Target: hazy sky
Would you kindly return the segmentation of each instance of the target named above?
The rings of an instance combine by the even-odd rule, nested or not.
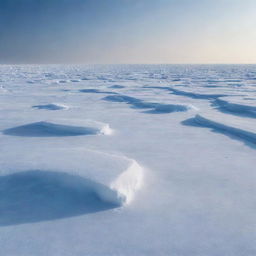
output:
[[[256,0],[0,0],[0,63],[256,63]]]

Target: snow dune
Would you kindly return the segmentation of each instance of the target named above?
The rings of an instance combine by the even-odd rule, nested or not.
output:
[[[79,91],[79,92],[86,93],[97,93],[102,94],[100,93],[107,94],[118,94],[114,92],[104,91],[103,91],[96,89],[82,89],[80,90]]]
[[[194,87],[196,88],[190,87],[185,87],[181,89],[177,89],[172,86],[173,87],[161,86],[145,86],[142,88],[149,89],[156,89],[170,91],[171,93],[176,95],[188,97],[196,99],[203,99],[208,100],[217,99],[217,98],[226,96],[226,93],[221,94],[219,90],[210,89],[212,90],[212,92],[208,89],[201,87]],[[212,85],[207,85],[208,88],[216,88],[218,86]]]
[[[54,103],[49,103],[51,104],[39,105],[34,105],[33,108],[41,109],[52,110],[61,110],[68,109],[69,107],[62,104]]]
[[[235,114],[245,115],[253,117],[256,117],[256,102],[255,98],[234,96],[232,97],[222,97],[218,99],[214,102],[219,108],[221,110],[228,111]]]
[[[208,91],[204,90],[192,90],[190,91],[189,89],[185,90],[180,90],[173,88],[168,89],[174,94],[182,96],[185,96],[198,99],[215,99],[219,97],[226,96],[225,94],[215,93],[209,93],[209,89]]]
[[[126,87],[122,85],[113,85],[108,88],[117,89],[122,89]]]
[[[119,156],[102,152],[90,150],[86,150],[83,148],[60,148],[36,147],[30,152],[17,151],[9,150],[0,156],[0,174],[2,178],[8,175],[15,175],[16,182],[22,187],[23,180],[28,178],[31,174],[38,179],[50,179],[50,181],[55,183],[60,182],[65,187],[69,189],[82,190],[86,188],[87,192],[94,194],[101,200],[110,204],[118,206],[130,203],[136,190],[142,185],[143,172],[142,167],[134,160],[123,156]],[[72,180],[68,178],[72,176]]]
[[[98,135],[102,134],[105,135],[109,135],[113,132],[109,125],[107,124],[89,120],[83,120],[61,119],[52,119],[54,120],[48,119],[50,120],[30,123],[19,126],[13,127],[3,130],[3,134],[8,135],[16,136],[35,137],[54,137],[69,136],[92,135]]]
[[[253,122],[253,119],[251,120],[247,118],[232,117],[232,118],[227,115],[219,113],[217,113],[209,111],[210,112],[197,114],[194,118],[194,122],[202,126],[212,128],[217,131],[224,132],[227,134],[234,135],[240,138],[250,142],[252,143],[256,143],[256,131],[255,126]]]
[[[132,108],[145,109],[151,109],[148,111],[144,113],[156,114],[160,114],[176,112],[182,112],[190,110],[188,109],[193,109],[193,106],[181,104],[164,104],[151,102],[147,102],[137,98],[118,94],[120,95],[113,95],[104,97],[103,100],[107,101],[116,102],[120,102],[128,104],[132,106]]]
[[[93,187],[99,187],[99,184],[88,179],[67,173],[53,171],[29,170],[9,174],[0,176],[0,184],[2,193],[0,195],[0,226],[10,226],[20,224],[36,223],[37,222],[49,220],[50,221],[75,216],[88,214],[111,209],[116,207],[116,205],[111,203],[100,200],[92,188]]]

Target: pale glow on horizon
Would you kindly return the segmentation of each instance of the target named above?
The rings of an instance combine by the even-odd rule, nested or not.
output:
[[[10,0],[2,0],[0,4],[0,30],[1,34],[0,47],[0,63],[120,63],[175,63],[179,64],[186,63],[256,63],[256,1],[252,0],[179,0],[111,0],[107,2],[102,0],[61,0],[54,2],[50,0],[41,1],[33,0],[28,1]]]

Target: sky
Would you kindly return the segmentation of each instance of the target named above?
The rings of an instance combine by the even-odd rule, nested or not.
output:
[[[107,64],[132,63],[151,64],[216,63],[256,63],[256,0],[250,0],[0,0],[0,63],[14,64],[47,63],[74,63]]]

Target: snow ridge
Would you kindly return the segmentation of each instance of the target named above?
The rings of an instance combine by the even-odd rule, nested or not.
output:
[[[70,136],[93,135],[112,135],[113,131],[108,124],[103,123],[94,121],[86,120],[80,120],[56,119],[50,120],[45,121],[41,121],[27,124],[10,128],[4,130],[2,134],[15,136],[34,137],[51,137]]]
[[[65,110],[69,109],[69,107],[65,105],[57,103],[49,103],[51,104],[39,105],[34,105],[33,108],[41,109],[52,110]]]
[[[217,119],[217,121],[214,117],[210,117],[206,115],[198,114],[197,114],[194,119],[196,123],[203,126],[208,127],[227,132],[228,133],[245,139],[253,143],[256,143],[256,130],[254,129],[250,129],[240,124],[242,123],[231,124],[225,123],[225,121],[222,122]]]
[[[256,117],[256,103],[254,99],[247,99],[239,97],[224,97],[217,99],[214,103],[221,109],[229,111],[232,113],[239,114],[246,114],[247,116]]]
[[[125,157],[93,150],[87,150],[83,148],[58,148],[36,147],[30,153],[21,151],[15,152],[11,149],[1,155],[0,160],[0,176],[21,174],[23,179],[29,176],[31,172],[38,173],[37,178],[44,180],[50,178],[52,182],[57,178],[63,186],[77,190],[86,188],[92,194],[96,194],[100,200],[113,205],[120,206],[129,204],[132,201],[134,194],[141,186],[143,178],[143,168],[133,159]],[[75,178],[70,179],[65,177],[71,176]],[[18,179],[17,182],[18,184],[23,182]]]
[[[176,112],[183,112],[187,111],[191,109],[195,109],[192,105],[178,104],[166,104],[151,102],[147,102],[137,98],[119,94],[120,95],[113,95],[104,97],[103,100],[108,101],[121,103],[125,103],[129,105],[133,108],[140,109],[148,109],[150,110],[144,113],[157,114],[162,114]]]

